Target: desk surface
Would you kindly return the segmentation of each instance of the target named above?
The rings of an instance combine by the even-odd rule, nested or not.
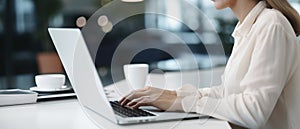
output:
[[[229,124],[225,121],[217,120],[212,118],[208,119],[187,120],[183,121],[174,121],[154,123],[140,124],[134,125],[120,126],[110,122],[103,118],[97,116],[99,121],[100,125],[95,124],[87,117],[76,99],[70,99],[68,100],[52,101],[44,102],[40,102],[35,104],[31,104],[14,106],[0,107],[0,129],[98,129],[98,126],[101,128],[118,129],[139,129],[144,128],[159,129],[163,128],[182,129],[190,128],[205,129],[230,129]],[[200,83],[202,86],[207,86],[212,85],[211,82],[218,83],[220,82],[220,74],[223,73],[224,68],[217,68],[212,71],[208,70],[201,71],[199,75]],[[163,82],[174,82],[178,73],[172,73],[170,74],[166,74],[164,77],[160,75],[153,76],[149,79],[153,80],[154,85],[163,85]],[[119,87],[117,88],[122,91],[126,91],[126,89],[122,89],[124,82],[119,82],[114,86],[106,87],[106,90],[117,90],[113,88]],[[194,74],[198,74],[193,72],[188,73],[183,73],[182,77],[183,76],[187,78],[187,79],[191,78],[196,79]],[[170,87],[175,85],[175,83],[166,83],[164,88],[177,88],[175,87]],[[195,82],[199,83],[197,80],[187,80],[190,82]],[[119,94],[114,94],[112,98],[117,98]],[[166,79],[162,82],[161,78]]]
[[[40,102],[36,104],[21,105],[15,106],[0,107],[0,128],[3,129],[86,129],[98,129],[98,127],[85,115],[76,99],[71,99],[69,100],[65,100],[45,102]],[[187,120],[179,122],[178,121],[166,122],[152,123],[135,125],[121,126],[109,123],[103,123],[103,125],[110,125],[110,127],[101,127],[110,129],[117,128],[122,128],[126,129],[133,128],[176,128],[176,129],[185,128],[190,127],[188,128],[206,129],[210,128],[215,129],[223,129],[230,128],[229,124],[225,121],[218,120],[210,118],[211,119],[199,120]]]

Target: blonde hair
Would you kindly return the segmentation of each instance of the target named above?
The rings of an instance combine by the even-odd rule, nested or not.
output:
[[[294,30],[297,36],[299,36],[300,34],[300,17],[297,11],[291,6],[287,0],[260,0],[262,1],[266,1],[269,8],[273,8],[278,10],[288,19]]]

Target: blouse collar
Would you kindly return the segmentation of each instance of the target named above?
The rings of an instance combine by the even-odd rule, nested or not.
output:
[[[235,38],[238,37],[245,36],[249,33],[254,23],[259,15],[267,6],[266,2],[264,1],[260,1],[249,13],[246,17],[244,21],[243,22],[243,23],[238,22],[238,23],[233,33],[232,32],[232,36]]]

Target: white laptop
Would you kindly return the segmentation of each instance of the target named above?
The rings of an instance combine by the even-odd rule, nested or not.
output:
[[[136,110],[124,107],[120,107],[117,101],[109,101],[105,94],[102,84],[93,61],[81,32],[79,29],[53,28],[49,28],[48,30],[58,53],[68,76],[77,96],[78,99],[82,107],[92,113],[94,113],[89,117],[98,116],[103,117],[117,124],[133,124],[149,122],[153,122],[175,120],[179,120],[197,118],[207,117],[207,116],[196,114],[192,114],[180,112],[164,112],[152,110],[146,110],[142,109]],[[95,122],[98,119],[94,118]]]

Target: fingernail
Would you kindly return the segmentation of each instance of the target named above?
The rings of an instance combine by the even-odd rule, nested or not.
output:
[[[126,106],[129,107],[127,108],[134,109],[134,108],[130,106]]]

